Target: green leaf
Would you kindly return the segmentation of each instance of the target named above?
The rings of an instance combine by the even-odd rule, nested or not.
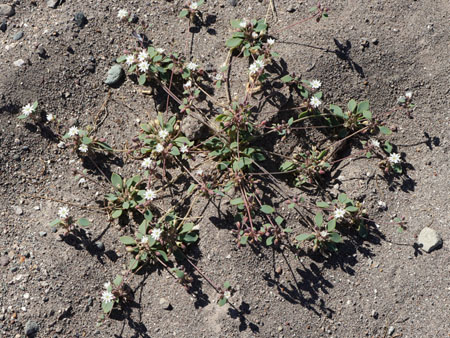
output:
[[[322,212],[317,212],[314,218],[314,220],[315,224],[319,227],[321,227],[323,223],[323,216]]]
[[[114,302],[112,301],[110,302],[102,302],[102,308],[104,313],[107,314],[111,312],[113,308]]]
[[[87,145],[91,143],[92,143],[92,139],[86,136],[83,136],[82,139],[82,143]]]
[[[346,211],[351,212],[356,212],[360,209],[354,206],[349,206],[345,208]]]
[[[227,290],[231,288],[231,285],[229,281],[225,281],[224,284],[224,289]]]
[[[150,210],[146,210],[144,213],[144,217],[147,221],[151,222],[153,218],[153,215],[151,211]]]
[[[168,262],[168,257],[165,251],[161,250],[157,250],[157,251],[161,256],[164,260],[164,261]]]
[[[380,132],[385,135],[389,135],[393,132],[390,129],[385,126],[378,126]]]
[[[119,238],[120,242],[121,242],[126,245],[136,245],[136,243],[135,239],[129,236],[122,236]]]
[[[344,193],[340,193],[338,196],[338,201],[341,203],[345,204],[348,200],[348,198],[346,194]]]
[[[122,205],[122,209],[129,209],[130,205],[130,202],[128,201],[124,201]]]
[[[130,260],[128,268],[129,270],[133,270],[137,268],[139,264],[139,261],[133,258],[133,259]]]
[[[125,61],[126,61],[127,57],[127,55],[123,55],[119,57],[116,59],[117,64],[118,63],[121,63]]]
[[[117,275],[113,281],[113,284],[117,287],[122,283],[123,277],[124,276],[118,275]]]
[[[21,114],[23,115],[19,115],[18,118],[21,119],[25,119],[29,116],[25,115]]]
[[[185,275],[183,271],[179,270],[180,269],[173,268],[172,270],[176,275],[179,279],[183,279]]]
[[[192,193],[196,188],[197,186],[197,184],[192,183],[189,187],[187,191],[188,194]]]
[[[335,243],[339,243],[343,242],[343,240],[341,236],[336,232],[333,232],[329,234],[329,237],[331,241]]]
[[[184,9],[179,13],[179,17],[181,18],[186,17],[189,13],[190,12],[186,9]]]
[[[143,234],[141,235],[146,235],[147,233],[148,225],[148,221],[146,220],[144,220],[140,225],[138,229],[139,233]]]
[[[170,153],[174,156],[179,156],[181,154],[178,148],[179,147],[173,146],[171,149]]]
[[[290,228],[286,228],[282,230],[286,233],[291,233],[293,230]]]
[[[230,39],[226,41],[226,46],[229,48],[234,49],[241,45],[244,40],[241,38],[230,38]]]
[[[121,176],[115,173],[113,173],[111,177],[111,181],[114,187],[120,190],[122,187],[123,182]]]
[[[230,21],[231,26],[234,28],[238,29],[242,28],[240,26],[241,20],[235,19],[234,19]]]
[[[357,105],[356,101],[352,99],[352,101],[351,99],[348,103],[348,108],[350,112],[354,112],[354,109],[355,111]]]
[[[262,205],[260,210],[265,213],[268,214],[272,214],[275,210],[274,208],[268,205]]]
[[[242,198],[240,197],[235,199],[234,199],[230,201],[230,204],[233,205],[237,205],[244,204],[244,202]]]
[[[309,240],[310,240],[316,237],[315,236],[314,234],[308,234],[304,233],[306,234],[301,234],[295,237],[296,240],[300,242],[302,241]]]
[[[274,236],[271,236],[266,239],[266,244],[267,246],[271,246],[273,243]]]
[[[113,211],[111,215],[112,218],[114,219],[119,218],[122,214],[123,210],[121,209],[117,209]]]
[[[78,221],[78,223],[79,225],[84,227],[89,226],[90,222],[85,218],[80,218]]]
[[[284,220],[281,216],[277,216],[275,219],[275,222],[279,225],[281,225],[282,224]]]
[[[141,74],[138,79],[139,86],[140,85],[144,85],[146,83],[147,79],[147,78],[146,74]]]
[[[219,299],[218,304],[219,306],[223,306],[227,303],[227,299],[224,297],[223,297]]]
[[[185,223],[182,228],[180,232],[180,234],[187,233],[189,233],[194,227],[195,226],[194,223]]]
[[[294,80],[292,77],[292,75],[291,77],[288,73],[288,75],[283,76],[280,80],[284,83],[290,82]]]
[[[330,110],[331,110],[333,114],[344,119],[348,119],[348,117],[347,115],[343,113],[342,109],[338,106],[333,104],[330,105]]]
[[[365,111],[364,110],[363,115],[367,120],[371,120],[372,118],[372,113],[369,111]]]
[[[37,109],[38,105],[38,101],[34,101],[32,105],[32,110],[35,111]]]
[[[327,231],[330,232],[334,230],[336,226],[336,219],[334,218],[328,222],[327,225]]]
[[[52,221],[49,225],[53,227],[54,226],[59,224],[62,223],[60,219],[56,219]]]
[[[357,107],[357,111],[358,113],[362,113],[369,110],[369,101],[363,101],[359,103]]]
[[[315,203],[317,204],[316,205],[320,208],[328,208],[329,206],[329,204],[327,202],[319,201]]]
[[[391,144],[387,141],[386,140],[383,147],[386,152],[390,154],[392,152],[393,148],[392,144]]]
[[[241,236],[240,240],[240,244],[242,245],[246,245],[248,240],[248,236]]]

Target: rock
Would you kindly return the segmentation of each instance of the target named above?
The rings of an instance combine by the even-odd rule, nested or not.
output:
[[[37,54],[42,58],[45,58],[47,55],[47,53],[45,49],[41,46],[39,46],[37,50]]]
[[[161,308],[165,310],[170,310],[168,311],[172,310],[172,307],[168,300],[167,300],[164,298],[160,298],[159,303]]]
[[[9,17],[14,15],[15,13],[15,11],[13,7],[9,5],[3,4],[1,4],[0,7],[0,17],[3,16]]]
[[[88,21],[85,15],[81,12],[77,13],[76,13],[74,17],[74,20],[78,27],[83,28],[88,22]]]
[[[102,243],[104,242],[98,241],[97,241],[94,243],[97,249],[101,251],[103,251],[105,248],[104,244]]]
[[[2,266],[6,266],[8,265],[10,261],[9,262],[9,257],[5,255],[6,256],[2,256],[0,259],[0,265]]]
[[[18,67],[20,67],[24,65],[25,63],[26,62],[22,59],[19,59],[15,61],[14,62],[13,64]]]
[[[58,0],[47,0],[47,7],[55,9],[59,4],[60,1]]]
[[[39,329],[39,327],[37,323],[33,321],[29,320],[30,321],[27,321],[25,325],[24,332],[26,336],[31,336],[37,333]]]
[[[439,233],[432,229],[428,227],[425,227],[420,233],[418,239],[418,245],[422,245],[422,249],[426,252],[429,253],[432,251],[441,247],[443,243],[442,239]]]
[[[16,215],[22,215],[23,213],[23,211],[21,207],[17,206],[12,206],[12,208],[14,211]]]
[[[95,65],[96,64],[90,63],[86,66],[86,70],[92,73],[96,72],[95,71]]]
[[[234,7],[236,7],[238,3],[238,0],[228,0],[229,4]]]
[[[13,35],[13,40],[17,41],[21,39],[24,35],[24,32],[22,31],[21,31],[17,32],[17,33]]]
[[[360,45],[363,47],[369,47],[369,41],[368,39],[363,37],[363,38],[360,39]]]
[[[48,234],[44,231],[40,231],[39,234],[39,236],[44,237]]]
[[[105,84],[110,85],[110,86],[115,85],[119,83],[124,74],[124,72],[121,66],[119,65],[113,65],[109,70],[107,74],[107,77],[105,81]]]
[[[289,13],[294,13],[296,11],[295,7],[291,6],[289,6],[286,11]]]
[[[207,127],[191,115],[187,115],[182,121],[181,128],[181,132],[190,140],[196,140],[207,137]]]
[[[387,333],[389,336],[392,336],[395,330],[396,329],[392,326],[390,326]]]
[[[378,45],[379,42],[377,38],[375,38],[371,40],[372,44],[377,45]]]
[[[6,21],[2,21],[2,23],[0,25],[0,29],[2,32],[6,32],[7,28],[7,24]]]
[[[379,314],[378,313],[377,311],[373,310],[371,314],[371,315],[374,319],[378,319]]]

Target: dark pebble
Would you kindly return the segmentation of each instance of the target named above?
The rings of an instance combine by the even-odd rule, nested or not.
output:
[[[236,7],[238,3],[238,0],[228,0],[229,4],[234,7]]]
[[[37,53],[41,58],[45,58],[47,55],[47,53],[45,49],[42,46],[38,47],[37,52]]]
[[[131,17],[131,18],[130,22],[133,23],[137,23],[138,21],[139,20],[137,15],[135,14],[134,13]]]
[[[294,13],[296,11],[295,7],[291,6],[289,8],[288,6],[287,12],[292,13]]]
[[[19,161],[20,161],[20,155],[16,154],[13,156],[13,158],[14,160]]]
[[[74,17],[74,20],[78,27],[82,28],[86,25],[88,21],[84,13],[80,12],[78,13],[76,13]]]
[[[57,228],[53,227],[51,227],[51,231],[52,233],[56,233],[57,232]]]
[[[7,24],[6,21],[3,21],[0,25],[0,29],[2,32],[6,32],[7,28]]]
[[[13,40],[15,40],[16,41],[21,39],[24,35],[24,32],[22,31],[17,32],[15,35],[14,33]]]
[[[96,244],[95,245],[98,250],[103,251],[105,248],[104,244],[102,243],[104,242],[98,241],[94,243]]]
[[[18,267],[16,266],[13,267],[9,270],[14,273],[15,272],[18,270]]]
[[[96,72],[95,71],[95,64],[91,63],[86,66],[86,70],[92,73]]]

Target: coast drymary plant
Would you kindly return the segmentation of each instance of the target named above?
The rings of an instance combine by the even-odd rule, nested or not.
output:
[[[90,225],[90,221],[85,218],[79,218],[78,220],[74,220],[74,219],[70,214],[70,210],[69,208],[64,206],[65,207],[60,207],[58,211],[58,218],[52,221],[50,224],[51,227],[55,227],[57,226],[63,229],[64,231],[63,235],[65,236],[76,229],[77,224],[78,225],[82,227],[86,227]]]

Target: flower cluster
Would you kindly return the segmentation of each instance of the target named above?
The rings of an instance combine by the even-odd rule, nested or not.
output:
[[[250,65],[249,69],[249,73],[251,76],[257,74],[261,73],[264,70],[265,64],[264,60],[256,60],[255,62]]]

